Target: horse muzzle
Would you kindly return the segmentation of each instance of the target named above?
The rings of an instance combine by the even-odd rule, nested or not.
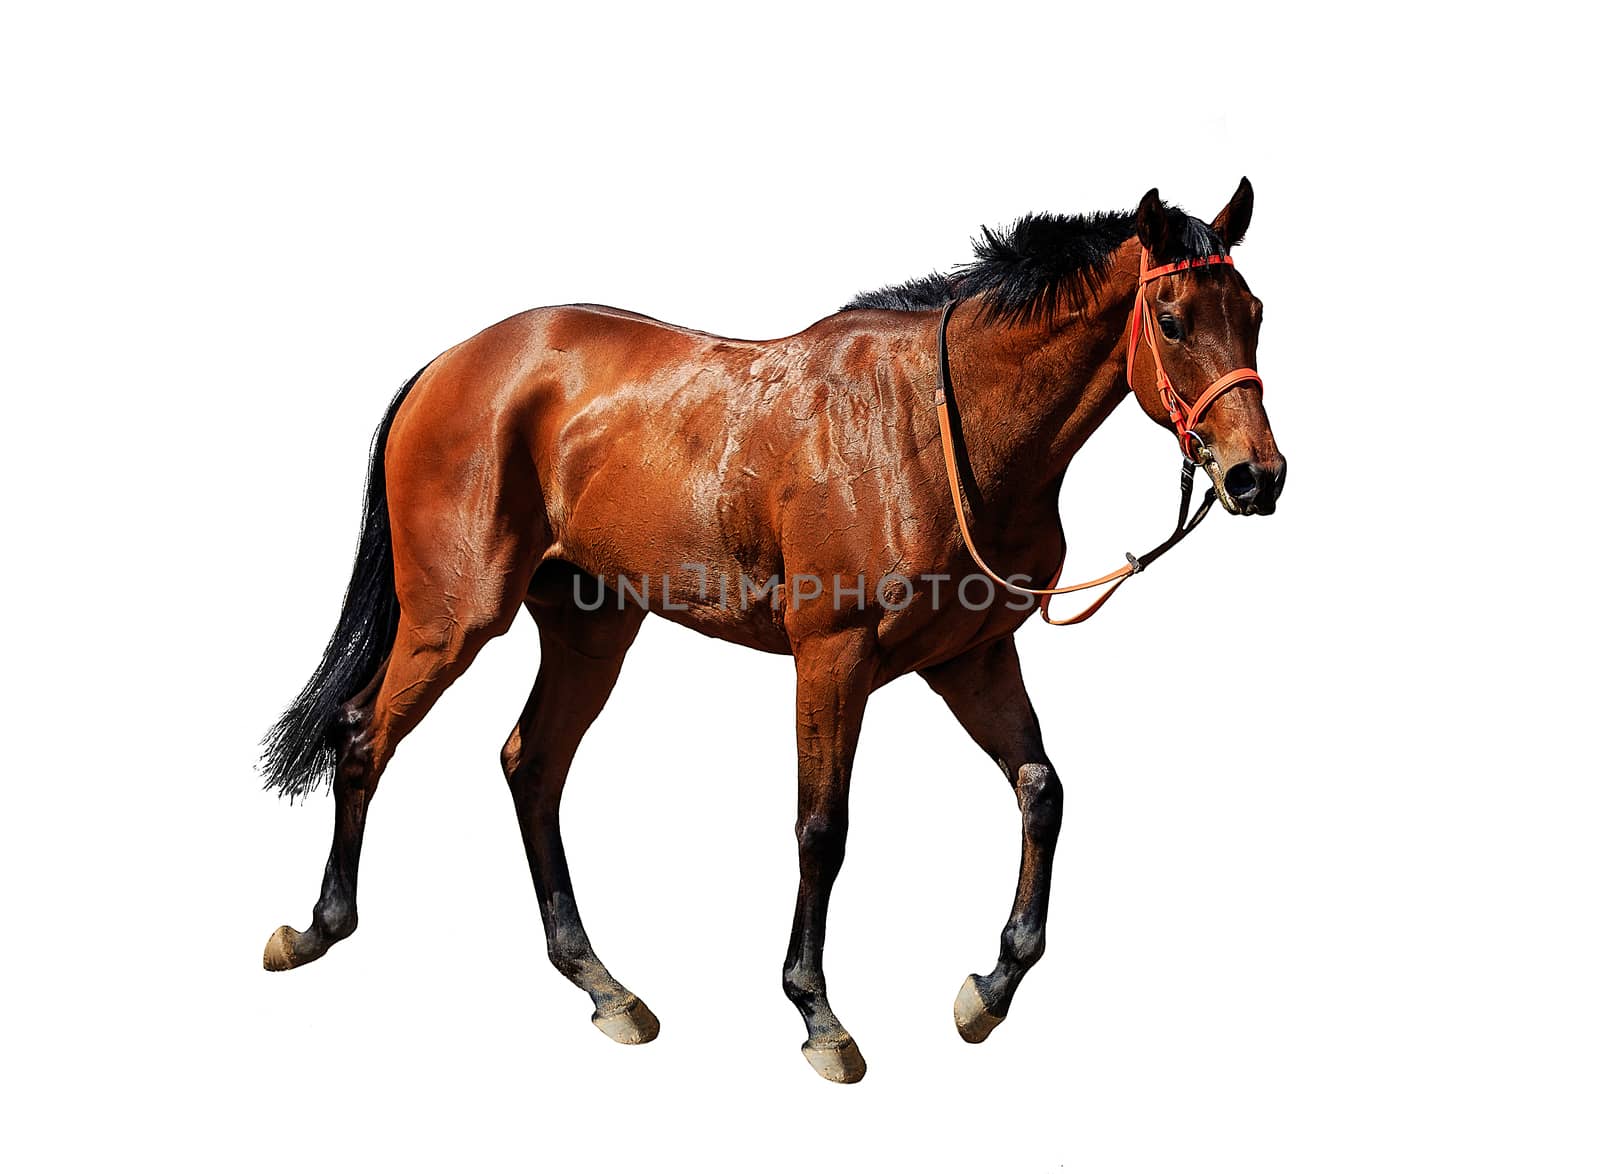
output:
[[[1287,462],[1279,455],[1266,462],[1243,461],[1235,464],[1222,473],[1214,460],[1207,463],[1207,471],[1214,483],[1219,500],[1228,512],[1238,515],[1271,515],[1274,511],[1286,479]]]

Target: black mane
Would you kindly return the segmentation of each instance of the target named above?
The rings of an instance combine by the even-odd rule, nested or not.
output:
[[[1063,303],[1072,310],[1084,309],[1108,271],[1116,250],[1135,233],[1135,212],[1104,212],[1085,215],[1029,214],[1000,230],[984,227],[973,243],[975,258],[946,273],[938,272],[859,295],[841,309],[934,310],[957,298],[983,298],[989,319],[1013,324],[1050,318]],[[1208,224],[1185,215],[1178,249],[1163,262],[1228,252],[1222,241]]]

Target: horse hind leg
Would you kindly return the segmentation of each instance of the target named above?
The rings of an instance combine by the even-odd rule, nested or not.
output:
[[[571,578],[558,567],[547,567],[528,606],[540,628],[541,660],[537,679],[523,711],[501,754],[502,765],[515,807],[546,936],[548,957],[559,972],[592,998],[594,1024],[610,1038],[624,1044],[646,1043],[655,1038],[660,1025],[651,1010],[613,976],[594,951],[578,911],[560,829],[559,808],[570,765],[580,742],[611,694],[623,661],[645,614],[638,609],[619,610],[614,599],[590,614],[579,610],[563,587]]]
[[[336,807],[334,836],[319,896],[307,931],[300,932],[283,925],[269,938],[262,961],[267,970],[286,970],[320,958],[335,943],[351,935],[357,927],[356,888],[366,813],[384,770],[401,740],[418,724],[452,682],[464,672],[484,643],[510,626],[508,620],[459,625],[454,619],[418,624],[402,609],[395,646],[378,679],[344,707],[334,793]]]
[[[374,701],[385,675],[386,662],[371,682],[343,707],[340,716],[338,764],[333,782],[335,802],[335,826],[333,842],[325,869],[320,896],[313,911],[311,924],[303,934],[284,924],[270,938],[262,955],[266,970],[287,970],[320,957],[336,942],[352,934],[356,927],[355,889],[367,804],[377,781],[372,769],[370,736]]]
[[[429,584],[428,590],[401,591],[398,623],[393,648],[374,681],[343,707],[339,732],[339,756],[334,781],[336,808],[333,842],[310,926],[303,933],[282,925],[267,942],[262,961],[267,970],[287,970],[314,960],[355,930],[357,875],[367,810],[384,771],[401,740],[411,732],[489,640],[509,629],[531,576],[512,550],[509,534],[500,533],[501,543],[484,545],[506,556],[498,565],[512,567],[497,592],[474,592],[474,569],[461,565],[444,574],[445,559],[430,559],[426,564],[396,547],[397,572],[426,565],[431,574],[402,575],[401,582],[418,581]]]

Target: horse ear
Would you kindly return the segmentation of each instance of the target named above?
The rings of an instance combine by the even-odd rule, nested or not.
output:
[[[1162,200],[1157,189],[1152,188],[1140,202],[1136,219],[1138,238],[1153,259],[1160,261],[1170,260],[1181,250],[1187,217],[1181,210],[1167,206]]]
[[[1243,240],[1251,219],[1253,208],[1253,189],[1247,177],[1241,177],[1239,186],[1227,205],[1214,220],[1213,227],[1229,249]]]
[[[1139,203],[1136,218],[1137,234],[1141,244],[1153,257],[1161,256],[1168,241],[1168,222],[1167,209],[1156,188],[1151,188]]]

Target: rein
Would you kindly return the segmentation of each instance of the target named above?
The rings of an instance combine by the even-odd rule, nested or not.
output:
[[[1097,578],[1068,586],[1057,586],[1065,560],[1044,589],[1026,588],[997,574],[978,553],[966,519],[949,407],[953,392],[948,359],[948,322],[960,300],[947,303],[941,315],[937,339],[939,385],[935,405],[948,483],[963,544],[978,568],[993,582],[1013,592],[1039,599],[1041,617],[1052,626],[1069,626],[1091,618],[1128,579],[1144,570],[1200,525],[1217,499],[1217,489],[1208,486],[1197,512],[1189,514],[1197,462],[1210,463],[1214,459],[1195,429],[1208,407],[1228,391],[1247,382],[1263,383],[1255,369],[1238,368],[1213,381],[1191,405],[1181,398],[1166,373],[1151,329],[1153,316],[1146,305],[1145,287],[1155,279],[1183,270],[1217,264],[1233,265],[1231,257],[1217,255],[1150,268],[1148,250],[1141,249],[1139,282],[1129,325],[1127,382],[1132,387],[1137,348],[1141,337],[1150,351],[1156,372],[1157,390],[1167,410],[1183,454],[1178,515],[1174,530],[1164,541],[1140,557],[1128,552],[1124,566]],[[1085,609],[1065,619],[1053,619],[1049,612],[1050,601],[1056,596],[1098,587],[1106,588]]]

